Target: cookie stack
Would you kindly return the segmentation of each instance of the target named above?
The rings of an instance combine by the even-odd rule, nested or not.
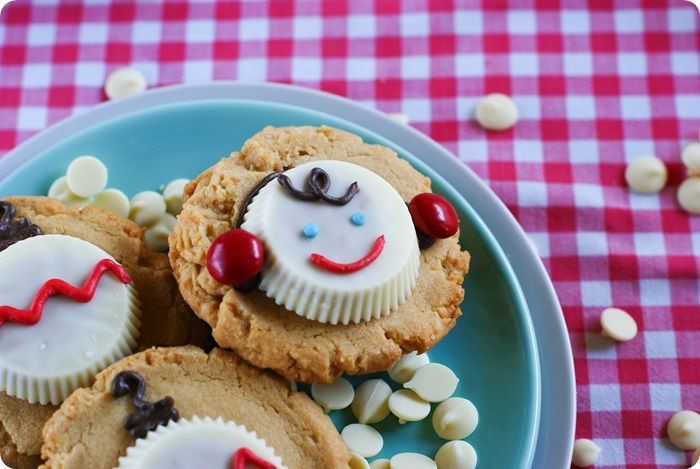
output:
[[[361,374],[390,369],[404,353],[429,350],[455,325],[464,293],[461,286],[470,258],[458,245],[456,213],[443,198],[430,194],[430,181],[386,147],[364,144],[359,137],[329,127],[266,128],[246,142],[242,149],[203,172],[185,187],[185,204],[170,239],[170,257],[149,251],[143,240],[143,229],[124,217],[90,206],[77,210],[45,197],[9,197],[0,206],[0,456],[10,467],[113,468],[219,467],[224,468],[348,468],[349,455],[341,438],[321,408],[304,393],[293,391],[293,382],[330,383],[343,374]]]

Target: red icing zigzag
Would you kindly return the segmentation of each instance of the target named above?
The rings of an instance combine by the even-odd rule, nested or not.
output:
[[[59,279],[51,279],[45,282],[35,296],[30,308],[25,310],[15,308],[11,306],[0,306],[0,326],[8,321],[26,325],[36,324],[41,318],[44,306],[49,297],[56,295],[63,295],[75,301],[85,303],[92,299],[102,276],[107,272],[111,272],[122,284],[131,284],[131,279],[126,269],[117,263],[109,259],[103,259],[96,264],[83,286],[79,288]]]
[[[256,466],[261,469],[276,469],[275,465],[266,461],[254,453],[250,449],[243,447],[245,448],[240,448],[236,451],[231,459],[230,469],[245,469],[246,464],[251,464]]]

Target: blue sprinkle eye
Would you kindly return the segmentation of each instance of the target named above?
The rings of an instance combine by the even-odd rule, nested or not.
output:
[[[319,226],[315,223],[311,222],[313,223],[308,223],[303,229],[303,234],[305,238],[309,239],[314,238],[318,235],[319,231]]]
[[[359,226],[361,226],[365,224],[366,220],[364,213],[360,212],[356,212],[351,215],[351,221],[354,225]]]

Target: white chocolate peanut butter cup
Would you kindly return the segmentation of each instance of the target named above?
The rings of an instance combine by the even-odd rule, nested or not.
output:
[[[0,390],[31,403],[59,404],[79,387],[89,386],[98,372],[132,352],[136,345],[140,324],[140,306],[135,288],[122,282],[108,271],[100,277],[93,295],[87,302],[80,302],[59,294],[48,297],[41,311],[40,319],[34,324],[21,324],[10,321],[0,325]],[[113,257],[95,245],[78,238],[62,235],[42,235],[23,240],[0,252],[0,305],[29,310],[37,294],[48,280],[58,279],[80,289],[91,275],[100,261],[107,259],[114,261]]]
[[[181,419],[176,422],[171,420],[166,426],[160,426],[147,434],[145,438],[137,440],[134,445],[128,448],[126,455],[120,458],[117,469],[167,469],[175,467],[206,469],[216,469],[232,467],[230,463],[236,452],[244,448],[259,458],[274,465],[278,469],[286,469],[281,459],[270,446],[253,431],[249,431],[243,426],[230,421],[224,421],[221,417],[214,419],[207,417],[202,418],[195,416],[190,419]],[[245,467],[256,467],[252,464]]]
[[[326,160],[307,163],[288,170],[284,174],[295,189],[309,193],[309,178],[315,167],[325,171],[328,180],[325,194],[331,198],[343,197],[355,182],[359,190],[346,204],[335,204],[323,199],[302,200],[275,179],[267,184],[251,202],[241,227],[260,237],[265,246],[266,263],[263,267],[260,288],[277,303],[301,316],[324,323],[345,324],[371,320],[387,315],[409,297],[418,277],[420,254],[414,225],[405,203],[393,187],[377,174],[361,166],[341,161]]]

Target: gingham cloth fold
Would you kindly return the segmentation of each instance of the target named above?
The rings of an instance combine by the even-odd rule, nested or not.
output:
[[[578,437],[592,437],[603,449],[597,468],[678,468],[687,462],[685,454],[670,447],[664,425],[671,414],[682,407],[700,411],[700,232],[700,218],[682,213],[675,200],[675,191],[684,174],[679,156],[682,146],[697,137],[700,129],[700,16],[693,4],[680,0],[588,0],[499,0],[476,2],[437,0],[214,2],[123,2],[100,0],[81,2],[13,1],[0,14],[0,152],[6,152],[46,126],[104,101],[102,86],[109,71],[128,64],[142,71],[152,86],[230,79],[290,82],[336,93],[384,111],[407,113],[413,125],[447,147],[486,180],[511,209],[538,248],[562,302],[574,352],[578,395]],[[666,161],[671,173],[669,187],[656,196],[632,195],[623,184],[624,163],[640,154],[654,154]],[[522,117],[513,131],[486,134],[471,119],[474,104],[484,93],[498,91],[514,96]],[[597,321],[601,309],[613,305],[627,310],[637,319],[642,333],[632,342],[616,346],[600,337]]]

